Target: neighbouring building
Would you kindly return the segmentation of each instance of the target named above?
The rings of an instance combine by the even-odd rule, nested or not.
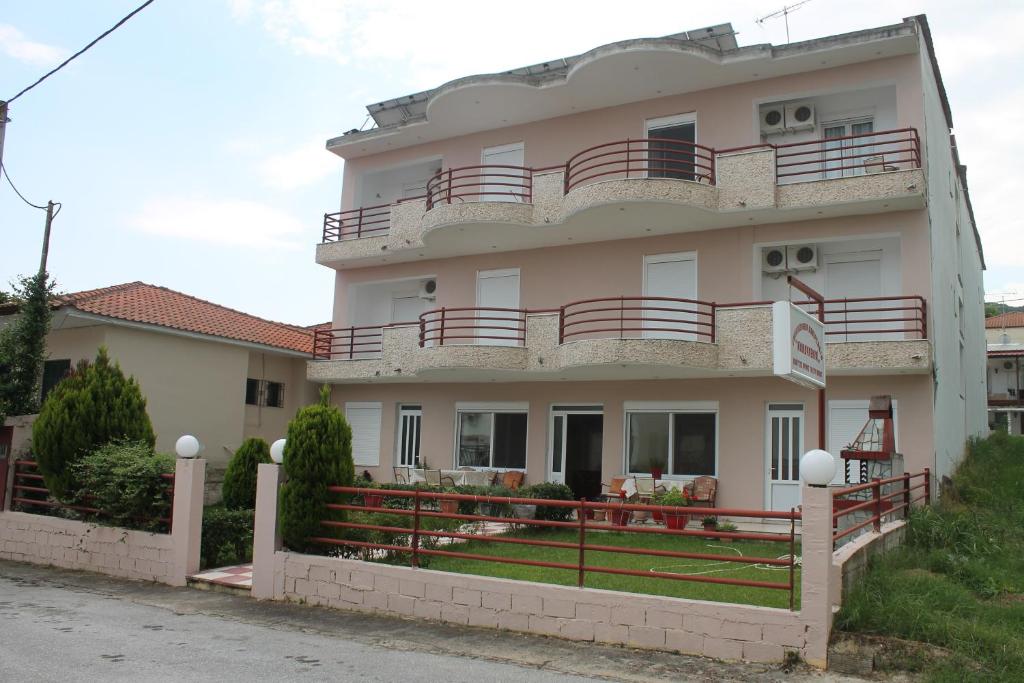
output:
[[[786,284],[792,274],[826,297],[827,391],[823,420],[827,447],[835,454],[866,424],[869,397],[884,394],[894,398],[897,446],[909,470],[949,473],[969,438],[987,432],[981,246],[952,130],[952,117],[924,15],[897,24],[792,44],[738,46],[730,24],[656,38],[625,40],[565,58],[494,74],[466,76],[435,88],[367,106],[375,125],[330,139],[326,148],[346,160],[339,212],[327,214],[315,261],[336,271],[332,326],[316,331],[308,379],[335,385],[333,399],[353,424],[357,467],[389,480],[396,465],[525,470],[527,482],[564,481],[580,496],[596,496],[615,474],[661,471],[666,478],[718,477],[720,506],[786,508],[799,503],[799,456],[820,441],[817,393],[773,376],[773,301],[806,298]]]
[[[1024,434],[1024,395],[1022,391],[1024,380],[1021,370],[1021,359],[1024,354],[1024,312],[1014,311],[990,317],[985,320],[988,353],[987,372],[989,427],[993,429],[1001,429],[1017,435]]]
[[[284,437],[288,423],[299,407],[316,401],[316,387],[305,378],[305,365],[312,342],[311,329],[269,321],[165,288],[137,282],[63,295],[55,302],[42,383],[43,398],[80,359],[93,359],[101,345],[126,373],[134,376],[140,385],[157,438],[156,448],[171,453],[179,435],[193,433],[205,446],[203,457],[208,460],[208,499],[219,498],[219,486],[229,458],[245,438],[258,436],[270,441]],[[6,438],[13,440],[13,426],[27,427],[31,420],[11,418]],[[0,307],[0,327],[5,316],[17,314],[15,307]],[[19,429],[22,440],[29,435],[28,429]]]

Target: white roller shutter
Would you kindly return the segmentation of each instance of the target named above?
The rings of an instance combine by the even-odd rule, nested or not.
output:
[[[345,404],[345,414],[352,430],[352,448],[355,466],[378,466],[380,459],[380,444],[382,403],[350,402]]]

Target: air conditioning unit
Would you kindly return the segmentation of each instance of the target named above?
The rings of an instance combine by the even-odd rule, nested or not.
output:
[[[813,129],[816,124],[815,109],[813,103],[809,102],[798,102],[785,105],[784,110],[785,129],[793,131]]]
[[[768,105],[760,109],[760,127],[761,133],[765,135],[780,134],[784,132],[785,128],[785,115],[783,105]]]
[[[813,245],[790,245],[786,247],[787,251],[786,261],[790,271],[816,270],[818,266],[818,255],[817,248]]]
[[[437,285],[436,280],[431,279],[425,281],[422,283],[418,294],[419,298],[434,301],[436,298],[436,293]]]
[[[787,269],[786,256],[786,247],[766,247],[762,249],[762,271],[765,273],[785,273]]]

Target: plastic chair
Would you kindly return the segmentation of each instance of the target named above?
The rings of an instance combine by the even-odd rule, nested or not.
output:
[[[410,475],[410,467],[393,467],[395,482],[403,484],[408,484]]]
[[[432,486],[441,487],[441,469],[436,470],[424,470],[424,477],[427,484]]]
[[[520,471],[507,471],[502,474],[502,478],[501,482],[503,486],[513,491],[518,489],[522,483],[524,478],[524,473]]]
[[[691,483],[691,497],[693,502],[697,505],[703,507],[716,507],[717,488],[718,483],[716,478],[709,476],[701,476],[694,479]]]

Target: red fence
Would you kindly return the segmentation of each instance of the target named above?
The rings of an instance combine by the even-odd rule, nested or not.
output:
[[[454,200],[458,202],[517,202],[528,203],[532,202],[532,187],[533,171],[529,168],[506,165],[486,165],[445,169],[433,176],[426,186],[426,209],[430,210],[433,206],[443,203],[451,204]]]
[[[763,533],[677,529],[628,525],[629,514],[636,511],[678,515],[680,508],[651,505],[468,495],[451,493],[330,486],[329,492],[346,496],[359,495],[366,504],[334,503],[326,505],[329,510],[382,512],[412,518],[412,528],[322,519],[321,524],[326,529],[374,531],[407,536],[409,545],[386,544],[326,536],[311,538],[311,542],[329,546],[361,548],[409,555],[410,566],[418,566],[420,558],[433,556],[566,570],[576,573],[578,586],[582,587],[587,573],[610,574],[772,589],[788,591],[792,610],[795,594],[796,520],[801,519],[798,511],[772,511],[687,507],[684,514],[694,516],[711,515],[786,522],[789,528],[786,533]],[[587,561],[587,552],[617,553],[664,558],[690,559],[787,568],[788,581],[776,582],[710,576],[698,573],[681,573],[606,566]],[[683,537],[692,536],[728,541],[733,539],[781,543],[789,549],[786,557],[755,557],[597,544],[591,534],[603,531]],[[496,555],[485,555],[433,547],[423,547],[421,542],[424,538],[457,540],[563,549],[576,551],[576,562],[548,562]],[[503,517],[484,514],[467,514],[424,508],[425,503],[439,505],[441,501],[484,503],[500,505],[532,505],[575,510],[577,520],[563,521]],[[539,538],[479,534],[464,526],[456,530],[426,530],[420,525],[424,518],[456,520],[466,522],[495,522],[540,529],[571,529],[579,534],[576,542],[552,541]],[[619,523],[588,523],[590,511],[604,510]],[[386,498],[412,499],[410,509],[382,507]]]
[[[870,526],[874,532],[880,531],[884,517],[895,519],[899,512],[906,519],[913,504],[922,501],[927,505],[931,502],[930,468],[925,468],[922,472],[883,479],[876,478],[869,482],[833,490],[833,544]]]
[[[564,193],[593,181],[632,178],[671,178],[715,184],[715,150],[692,142],[663,138],[641,138],[611,142],[589,148],[571,157],[565,164]]]
[[[383,327],[378,325],[327,329],[314,329],[312,357],[319,360],[371,358],[381,355],[383,347]]]
[[[442,308],[424,313],[419,317],[420,327],[419,343],[421,347],[460,344],[477,344],[501,346],[524,346],[526,338],[526,309],[463,307],[461,308]]]
[[[61,509],[74,511],[84,515],[105,516],[104,510],[86,505],[65,504],[52,499],[36,462],[32,460],[16,460],[14,464],[12,505],[17,504],[25,508],[41,508],[49,510]],[[168,517],[140,520],[160,522],[167,525],[167,533],[170,533],[173,526],[173,501],[175,478],[173,473],[160,474],[161,479],[169,482],[168,495]]]
[[[826,336],[847,338],[869,336],[876,338],[880,335],[896,335],[900,338],[927,339],[927,310],[925,298],[914,295],[901,297],[873,297],[842,299],[830,299],[825,301],[825,310]]]
[[[797,181],[821,179],[917,168],[921,165],[919,136],[913,127],[888,131],[872,132],[776,145],[776,179],[786,178]]]
[[[559,343],[574,339],[618,338],[622,339],[642,337],[677,339],[693,339],[709,342],[715,342],[715,304],[689,299],[662,297],[631,297],[622,296],[574,302],[561,307],[559,317]]]
[[[391,211],[391,204],[383,204],[333,213],[324,214],[323,243],[368,237],[386,235],[390,229]]]

